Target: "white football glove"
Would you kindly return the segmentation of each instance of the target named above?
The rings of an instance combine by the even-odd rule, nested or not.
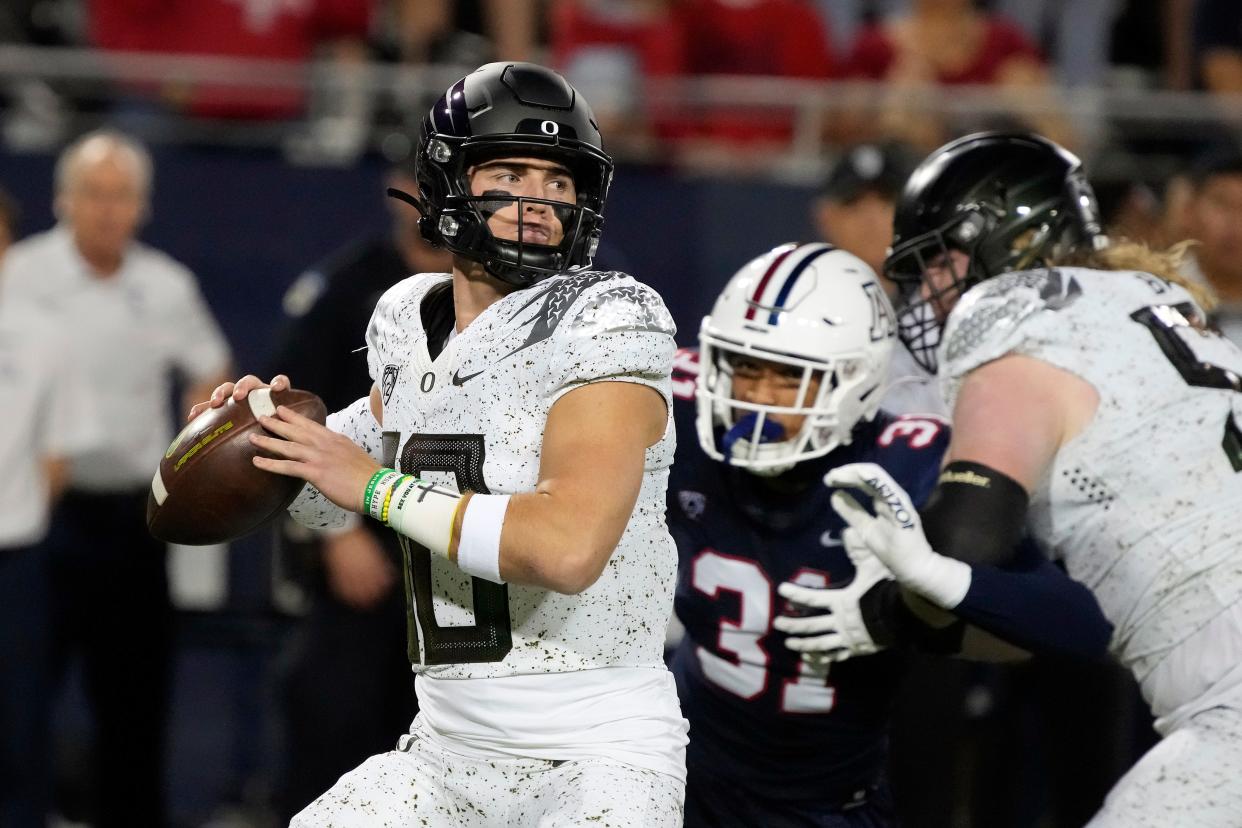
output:
[[[875,514],[874,518],[848,492],[836,491],[831,498],[833,508],[853,530],[844,538],[848,552],[851,543],[863,545],[888,568],[899,583],[945,610],[953,610],[968,593],[971,582],[971,569],[968,564],[936,553],[925,538],[920,518],[907,493],[877,464],[857,463],[836,467],[825,476],[824,481],[830,487],[859,489],[871,496]]]
[[[854,544],[854,550],[848,542],[845,549],[856,569],[854,578],[842,587],[812,588],[789,582],[780,583],[777,590],[779,595],[801,608],[828,612],[806,616],[777,616],[773,622],[774,628],[789,635],[785,642],[787,648],[802,653],[803,660],[814,666],[845,660],[850,657],[873,654],[884,647],[875,642],[865,623],[859,601],[874,585],[892,578],[886,567],[861,544]],[[853,533],[847,528],[846,535]]]

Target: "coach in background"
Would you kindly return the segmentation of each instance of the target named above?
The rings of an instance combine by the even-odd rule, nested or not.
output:
[[[1212,312],[1212,320],[1225,336],[1236,344],[1242,345],[1242,153],[1232,151],[1212,152],[1198,159],[1188,171],[1189,197],[1174,220],[1183,228],[1185,235],[1197,242],[1182,259],[1180,270],[1191,281],[1209,287],[1220,302]]]
[[[55,169],[56,227],[13,245],[0,269],[0,304],[51,313],[66,336],[70,360],[76,361],[87,376],[107,442],[74,462],[49,538],[54,636],[58,660],[81,653],[85,687],[95,718],[95,826],[164,825],[162,761],[171,674],[171,614],[164,545],[147,534],[144,510],[152,472],[174,434],[169,403],[174,372],[181,373],[188,399],[199,399],[226,375],[230,360],[228,347],[187,268],[134,238],[148,211],[154,166],[144,146],[120,133],[101,131],[82,136],[61,154]]]

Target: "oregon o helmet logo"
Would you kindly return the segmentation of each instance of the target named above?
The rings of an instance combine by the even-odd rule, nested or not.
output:
[[[559,124],[556,122],[548,120],[541,121],[540,127],[542,132],[549,135],[557,135],[559,132]]]

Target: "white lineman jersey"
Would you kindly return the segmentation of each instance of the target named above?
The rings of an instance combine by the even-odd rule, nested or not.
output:
[[[1157,716],[1189,715],[1197,703],[1239,680],[1238,659],[1242,632],[1230,608],[1242,598],[1242,430],[1242,351],[1201,324],[1202,313],[1185,290],[1147,273],[1058,268],[1005,274],[977,285],[965,295],[949,317],[939,357],[945,400],[952,406],[962,379],[974,368],[1007,354],[1029,355],[1081,377],[1095,388],[1100,400],[1092,423],[1059,451],[1048,473],[1032,496],[1030,512],[1033,533],[1054,556],[1063,560],[1070,575],[1092,589],[1114,630],[1110,649],[1135,675]]]
[[[671,413],[671,371],[675,326],[659,295],[621,272],[580,272],[552,277],[496,301],[440,350],[428,342],[426,320],[451,314],[451,280],[446,274],[420,274],[399,282],[381,297],[366,333],[370,374],[382,393],[385,449],[390,466],[457,489],[504,495],[534,490],[538,479],[543,435],[549,408],[565,393],[596,381],[626,381],[658,390]],[[663,638],[675,581],[676,552],[664,520],[665,488],[675,445],[670,416],[663,438],[647,450],[640,495],[625,531],[601,577],[583,593],[568,596],[537,587],[496,584],[466,575],[446,559],[404,539],[406,591],[411,600],[409,651],[416,671],[437,678],[474,678],[575,671],[611,666],[662,667]]]

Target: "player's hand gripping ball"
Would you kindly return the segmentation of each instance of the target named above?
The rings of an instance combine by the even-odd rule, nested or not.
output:
[[[274,414],[277,405],[285,406],[323,425],[327,413],[323,401],[312,392],[290,389],[259,388],[240,401],[230,398],[223,406],[203,410],[174,438],[153,479],[147,507],[147,524],[152,535],[167,542],[192,545],[214,544],[244,536],[282,512],[300,492],[304,481],[258,469],[251,460],[257,454],[272,456],[258,449],[248,438],[251,433],[265,433],[257,416]]]

